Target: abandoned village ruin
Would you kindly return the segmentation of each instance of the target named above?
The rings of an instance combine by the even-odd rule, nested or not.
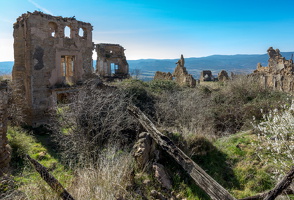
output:
[[[12,75],[13,82],[16,87],[14,92],[18,93],[19,98],[17,104],[24,110],[25,118],[25,122],[29,125],[35,127],[46,123],[50,115],[50,110],[58,101],[71,94],[76,93],[85,80],[92,78],[111,80],[117,78],[121,79],[129,77],[129,66],[124,51],[126,50],[121,45],[108,43],[94,44],[92,40],[92,32],[93,28],[91,24],[76,20],[74,17],[69,18],[65,18],[58,16],[53,16],[36,11],[32,13],[29,12],[20,16],[14,25],[14,65]],[[274,50],[272,47],[268,49],[269,62],[267,67],[262,67],[259,63],[257,68],[254,72],[254,75],[261,77],[262,83],[267,87],[289,92],[293,92],[294,86],[294,81],[293,74],[294,70],[293,59],[287,60],[281,55],[279,50]],[[0,82],[0,176],[7,171],[10,160],[10,150],[6,136],[7,128],[8,113],[7,109],[9,102],[8,87],[6,82]],[[179,60],[173,73],[156,72],[154,79],[165,80],[175,80],[176,84],[192,87],[196,87],[196,80],[187,71],[183,54]],[[212,81],[214,78],[210,70],[202,72],[200,81]],[[223,81],[230,80],[227,72],[223,70],[218,75],[219,81]],[[94,72],[92,56],[95,49],[97,55],[96,71]],[[68,36],[67,33],[66,29],[70,31]]]
[[[85,80],[94,75],[92,53],[95,47],[97,52],[97,68],[96,73],[102,77],[117,77],[124,78],[128,77],[129,71],[128,64],[124,52],[124,48],[117,44],[99,44],[95,45],[92,41],[92,27],[90,23],[78,21],[73,17],[69,18],[57,17],[35,11],[34,13],[26,13],[19,17],[14,25],[14,49],[15,63],[13,68],[12,77],[23,97],[22,106],[24,107],[26,115],[26,122],[30,125],[37,126],[46,122],[51,107],[55,104],[57,100],[70,93],[77,91],[78,86]],[[113,64],[115,68],[114,73],[110,70]],[[69,30],[70,34],[67,37],[65,29]]]
[[[154,80],[173,80],[173,78],[175,78],[175,82],[180,85],[186,85],[190,87],[195,87],[196,85],[196,81],[191,74],[188,73],[185,66],[185,61],[183,55],[181,55],[181,57],[176,64],[178,64],[177,65],[172,75],[170,72],[166,73],[167,72],[162,72],[158,71],[155,73]]]
[[[270,88],[287,92],[292,92],[293,94],[294,88],[294,66],[292,58],[288,60],[280,54],[280,50],[278,49],[274,50],[271,46],[267,51],[269,58],[268,62],[268,66],[264,67],[259,63],[258,62],[257,68],[254,72],[254,76],[255,75],[259,76],[263,85]]]

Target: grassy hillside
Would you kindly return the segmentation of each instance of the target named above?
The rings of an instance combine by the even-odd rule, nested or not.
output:
[[[155,123],[157,127],[219,183],[237,198],[247,197],[271,189],[290,168],[293,164],[294,149],[293,145],[294,121],[292,97],[285,93],[265,89],[252,77],[241,76],[235,80],[223,83],[214,83],[199,85],[195,88],[180,87],[171,81],[156,81],[144,82],[137,80],[126,80],[122,82],[113,83],[111,87],[99,87],[88,82],[76,97],[66,104],[59,104],[47,129],[22,129],[10,126],[8,134],[9,142],[13,150],[12,169],[12,175],[1,182],[0,188],[3,198],[9,196],[15,199],[57,199],[56,195],[39,176],[25,159],[23,155],[28,154],[47,167],[60,181],[76,199],[158,199],[162,198],[171,199],[209,199],[205,193],[201,190],[178,164],[161,149],[152,154],[150,159],[144,167],[139,167],[134,158],[133,146],[138,139],[138,134],[144,131],[138,123],[126,110],[127,105],[132,104],[137,106]],[[171,180],[171,189],[164,188],[156,176],[154,169],[154,163],[161,164]],[[276,135],[270,127],[280,131]],[[290,194],[287,199],[294,199]]]

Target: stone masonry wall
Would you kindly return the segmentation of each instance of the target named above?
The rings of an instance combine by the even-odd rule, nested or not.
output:
[[[84,80],[89,75],[93,73],[92,60],[92,53],[94,46],[92,40],[92,28],[91,24],[79,21],[73,17],[69,18],[65,18],[57,16],[53,16],[36,11],[32,13],[29,12],[20,16],[14,24],[14,56],[15,60],[12,74],[13,82],[18,88],[23,98],[19,104],[25,108],[26,122],[30,125],[36,126],[45,122],[48,118],[49,111],[52,105],[52,93],[51,88],[55,88],[64,85],[73,85]]]
[[[265,87],[287,92],[294,93],[294,66],[292,58],[288,60],[283,57],[280,53],[279,49],[274,50],[271,46],[267,52],[268,52],[269,58],[268,62],[268,66],[264,67],[259,63],[258,62],[257,68],[254,72],[253,76],[254,75],[260,78],[261,82],[264,86]]]
[[[129,66],[127,62],[126,57],[124,52],[125,50],[121,45],[117,44],[100,43],[96,45],[97,58],[96,69],[96,73],[103,77],[115,76],[123,78],[125,78],[129,77]],[[112,73],[111,65],[114,65],[115,68]]]
[[[3,173],[7,173],[9,165],[10,159],[10,148],[9,148],[6,134],[7,132],[7,112],[8,98],[7,83],[5,82],[0,82],[0,176],[4,175],[3,174]]]

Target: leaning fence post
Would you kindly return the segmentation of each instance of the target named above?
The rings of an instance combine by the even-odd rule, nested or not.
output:
[[[128,109],[131,115],[133,115],[149,133],[156,143],[172,157],[177,161],[190,176],[200,188],[201,188],[209,195],[211,199],[216,200],[236,200],[232,195],[211,177],[199,166],[182,151],[167,137],[159,131],[157,129],[155,126],[146,116],[140,109],[134,106],[128,106]]]
[[[32,158],[28,155],[26,155],[27,158],[34,167],[36,171],[40,174],[43,180],[45,180],[50,187],[64,200],[74,200],[74,199],[59,182],[55,177],[48,172],[47,168],[40,164],[39,162]]]

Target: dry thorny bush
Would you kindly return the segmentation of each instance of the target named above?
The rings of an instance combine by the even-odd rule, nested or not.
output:
[[[127,111],[127,105],[129,104],[129,100],[123,91],[115,88],[111,88],[97,84],[89,81],[68,104],[59,107],[57,116],[53,117],[54,122],[52,126],[57,140],[63,151],[63,155],[67,158],[72,159],[81,159],[81,161],[95,161],[101,149],[102,149],[109,143],[119,143],[123,145],[127,144],[136,137],[138,126],[137,122],[133,118]]]
[[[211,88],[208,86],[199,86],[193,89],[187,88],[183,90],[173,91],[166,91],[157,96],[155,103],[156,111],[156,116],[158,124],[171,131],[192,134],[202,134],[210,137],[221,136],[235,133],[246,126],[250,126],[250,122],[254,116],[258,119],[263,118],[260,109],[262,109],[267,112],[274,106],[286,102],[286,95],[280,92],[271,90],[260,84],[260,80],[258,78],[250,76],[241,75],[232,80],[224,83],[219,83],[221,87],[215,88]]]

